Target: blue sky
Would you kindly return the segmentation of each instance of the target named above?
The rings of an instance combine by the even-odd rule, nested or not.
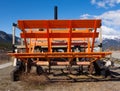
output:
[[[120,0],[0,0],[0,30],[4,31],[8,33],[12,33],[12,24],[13,22],[17,23],[17,20],[24,19],[53,19],[54,17],[54,6],[58,6],[58,18],[61,19],[78,19],[82,18],[86,19],[91,18],[98,18],[102,19],[103,23],[103,24],[102,28],[105,29],[103,32],[105,36],[120,35],[119,31],[120,27]],[[15,33],[18,35],[19,32]]]

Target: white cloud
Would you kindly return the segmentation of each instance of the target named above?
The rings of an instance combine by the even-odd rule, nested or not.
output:
[[[85,15],[80,16],[80,18],[85,19],[86,16],[86,19],[92,19],[90,18],[95,19],[95,18],[98,19],[102,19],[102,25],[103,35],[106,36],[120,36],[120,10],[115,10],[117,11],[109,11],[97,16],[95,15],[83,14]]]
[[[82,19],[86,19],[90,17],[92,15],[86,14],[84,14],[80,16]]]
[[[105,35],[110,35],[108,36],[117,35],[120,33],[113,28],[112,28],[106,26],[102,26],[102,33]]]
[[[120,27],[120,19],[119,21],[120,17],[120,10],[115,10],[117,11],[110,11],[106,12],[99,16],[97,17],[102,19],[104,24],[108,26],[112,26],[116,27],[114,26]]]
[[[120,4],[120,0],[91,0],[91,2],[93,5],[97,5],[99,7],[107,8],[108,7],[112,7],[118,4]]]
[[[96,4],[100,7],[102,7],[106,8],[106,6],[104,2],[100,1]]]

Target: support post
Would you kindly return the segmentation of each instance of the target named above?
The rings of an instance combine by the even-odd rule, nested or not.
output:
[[[23,46],[23,38],[21,38],[21,46]]]
[[[100,52],[102,52],[102,28],[100,26],[100,30],[99,34],[100,32],[99,36],[100,34],[99,39],[100,43],[99,48],[100,46]]]
[[[13,54],[15,51],[15,32],[17,25],[18,24],[13,23],[12,27],[13,25],[12,34],[12,42]]]

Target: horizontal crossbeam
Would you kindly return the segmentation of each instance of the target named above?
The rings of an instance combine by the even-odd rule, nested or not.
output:
[[[86,57],[91,58],[97,58],[97,57],[101,58],[106,56],[107,55],[111,55],[111,52],[99,52],[101,53],[98,52],[94,53],[96,52],[86,53],[83,52],[75,53],[70,52],[72,53],[63,53],[59,52],[61,53],[10,53],[8,54],[17,58],[70,58],[79,57],[84,58],[84,57],[88,58]]]
[[[29,29],[32,28],[30,29],[35,28],[71,28],[69,27],[74,28],[99,28],[101,25],[101,20],[97,19],[93,19],[95,20],[18,20],[18,28],[22,30],[27,29]]]
[[[88,32],[90,33],[71,33],[71,35],[70,34],[68,33],[49,33],[49,38],[69,38],[71,36],[71,39],[72,38],[92,38],[94,35],[96,39],[97,38],[99,33],[98,32],[96,33]],[[24,33],[26,34],[22,33],[21,34],[21,38],[48,38],[48,34],[46,33]]]

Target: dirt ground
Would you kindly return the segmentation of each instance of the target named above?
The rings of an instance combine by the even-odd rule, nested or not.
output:
[[[12,65],[11,67],[8,67],[4,69],[0,70],[0,91],[119,91],[120,88],[119,83],[120,85],[120,80],[118,79],[119,80],[109,81],[98,81],[92,82],[94,81],[89,82],[91,81],[85,82],[84,81],[78,82],[68,82],[62,81],[64,82],[51,82],[47,80],[44,76],[37,76],[36,74],[28,75],[28,76],[23,78],[22,81],[13,82],[11,79],[10,74],[12,69],[13,69]],[[34,75],[34,79],[33,77]]]
[[[88,81],[80,81],[76,82],[70,81],[58,81],[52,82],[54,81],[50,81],[43,75],[39,76],[34,73],[29,74],[25,75],[21,78],[21,81],[13,82],[11,79],[11,78],[10,74],[13,68],[11,65],[10,67],[4,68],[6,69],[1,69],[0,72],[0,91],[119,91],[120,87],[119,85],[120,83],[120,77],[117,77],[119,78],[115,80],[99,81],[92,81],[94,80]],[[120,70],[119,69],[115,70],[119,73],[120,73]]]
[[[8,53],[0,53],[0,64],[6,63],[10,61],[11,58],[9,58],[11,57],[6,54]]]
[[[39,75],[35,75],[37,74],[33,72],[31,74],[27,74],[22,77],[21,80],[22,81],[13,82],[11,79],[11,74],[10,76],[12,69],[13,71],[13,67],[11,66],[3,69],[0,69],[0,91],[119,91],[120,89],[119,83],[120,85],[120,68],[112,69],[112,71],[119,73],[119,74],[116,75],[117,79],[111,80],[107,80],[99,81],[95,80],[81,81],[73,82],[75,81],[54,81],[56,82],[48,80],[44,75],[38,76]]]

